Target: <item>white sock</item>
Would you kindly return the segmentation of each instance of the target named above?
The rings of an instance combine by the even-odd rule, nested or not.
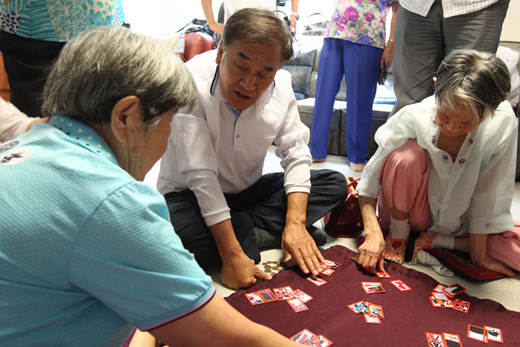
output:
[[[408,218],[404,220],[400,220],[394,219],[391,215],[390,227],[390,231],[392,235],[392,238],[397,239],[403,239],[407,240],[409,237],[410,232],[410,228],[409,219]]]
[[[435,238],[432,242],[431,249],[438,248],[443,248],[453,250],[454,248],[454,242],[455,238],[456,237],[447,235],[441,234],[437,234]]]

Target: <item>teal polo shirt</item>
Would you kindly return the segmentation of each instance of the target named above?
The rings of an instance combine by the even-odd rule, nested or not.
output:
[[[151,187],[134,179],[118,165],[113,153],[95,131],[84,124],[61,115],[52,116],[49,124],[35,124],[32,130],[0,147],[0,180],[2,187],[0,194],[0,346],[97,346],[122,343],[129,334],[133,324],[144,331],[176,319],[197,310],[213,297],[214,291],[211,280],[196,263],[192,254],[186,250],[172,228],[164,198]]]

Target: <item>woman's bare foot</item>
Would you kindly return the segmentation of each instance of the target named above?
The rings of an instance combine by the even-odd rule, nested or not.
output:
[[[364,170],[365,164],[363,163],[350,163],[350,168],[355,172],[362,172]]]

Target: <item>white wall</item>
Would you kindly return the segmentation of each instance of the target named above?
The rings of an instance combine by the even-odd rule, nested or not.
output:
[[[511,41],[520,42],[520,0],[510,0],[508,11],[506,17],[504,21],[501,38],[501,41]]]

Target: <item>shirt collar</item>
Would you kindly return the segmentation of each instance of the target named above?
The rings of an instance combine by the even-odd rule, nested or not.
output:
[[[117,159],[107,144],[96,131],[89,126],[82,122],[60,114],[55,114],[49,120],[48,124],[63,132],[71,138],[76,143],[92,152],[117,164]]]

